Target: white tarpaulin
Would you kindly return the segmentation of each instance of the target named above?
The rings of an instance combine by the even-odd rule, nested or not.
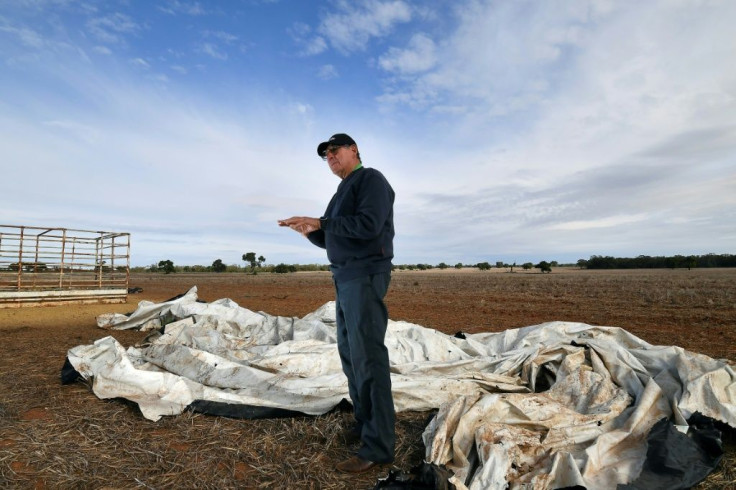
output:
[[[647,435],[658,420],[668,418],[682,433],[687,431],[689,417],[697,412],[736,428],[736,374],[729,364],[676,347],[653,346],[619,328],[564,322],[553,322],[495,333],[470,334],[460,339],[411,323],[390,321],[385,341],[390,355],[394,401],[397,411],[440,409],[423,434],[427,462],[445,466],[455,474],[450,481],[459,489],[518,488],[529,483],[534,489],[580,485],[589,488],[611,488],[633,480],[640,474],[647,451]],[[93,344],[69,349],[68,362],[82,377],[93,380],[93,392],[100,398],[122,397],[137,403],[145,417],[154,421],[165,415],[177,415],[194,403],[208,402],[221,406],[261,408],[316,415],[328,412],[349,395],[336,348],[334,303],[328,303],[303,318],[278,317],[248,310],[227,299],[207,303],[197,302],[196,287],[180,298],[159,304],[143,302],[131,316],[103,315],[97,322],[103,328],[163,328],[162,335],[152,335],[144,347],[124,349],[113,337],[104,337]]]

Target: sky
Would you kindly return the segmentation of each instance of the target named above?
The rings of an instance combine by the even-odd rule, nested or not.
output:
[[[263,254],[268,264],[326,264],[326,254],[295,232],[277,226],[277,220],[296,215],[320,217],[339,182],[315,151],[333,133],[346,132],[356,140],[365,166],[380,169],[395,190],[395,264],[553,261],[571,263],[597,255],[622,257],[736,252],[736,1],[720,0],[513,0],[221,0],[0,0],[0,224],[131,233],[131,266],[146,266],[167,259],[179,265],[241,264],[244,252]]]

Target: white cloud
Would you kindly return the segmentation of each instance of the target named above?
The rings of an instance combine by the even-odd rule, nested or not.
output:
[[[133,34],[141,30],[141,26],[128,15],[120,13],[114,13],[106,16],[93,18],[87,21],[87,28],[99,41],[111,44],[119,44],[124,42],[124,35]]]
[[[0,27],[0,32],[3,32],[11,34],[17,37],[23,45],[33,48],[41,48],[45,46],[45,42],[42,36],[36,31],[26,27],[14,27],[4,22]],[[4,20],[0,16],[0,21]]]
[[[295,103],[294,106],[296,112],[301,115],[307,115],[311,114],[315,111],[314,110],[313,106],[309,104],[299,103]]]
[[[431,36],[413,37],[405,49],[393,48],[379,60],[382,68],[393,71],[401,70],[403,54],[405,65],[417,72],[427,72],[416,78],[396,80],[397,84],[389,87],[384,100],[406,100],[416,107],[431,108],[433,104],[456,106],[461,101],[470,112],[482,112],[493,117],[516,113],[538,105],[566,68],[590,28],[586,7],[579,2],[553,1],[531,5],[520,2],[499,2],[472,0],[455,5],[454,12],[457,28],[439,44],[431,42]],[[454,98],[456,103],[447,103]]]
[[[392,47],[383,55],[379,59],[379,64],[384,70],[401,74],[411,74],[426,71],[434,67],[436,63],[435,42],[426,35],[421,33],[414,35],[411,39],[407,48],[403,49]]]
[[[239,39],[239,37],[230,33],[223,31],[212,31],[208,30],[203,32],[203,38],[214,38],[224,42],[228,44],[232,44]]]
[[[168,0],[164,6],[158,6],[158,9],[168,14],[173,15],[182,14],[196,16],[204,15],[208,12],[203,8],[199,2],[184,2],[177,0]]]
[[[328,64],[320,67],[318,72],[318,76],[320,79],[327,80],[335,78],[339,76],[338,72],[334,65]]]
[[[327,44],[324,38],[320,36],[315,37],[310,39],[305,43],[301,53],[305,56],[310,56],[319,54],[327,50]]]
[[[582,230],[617,227],[624,225],[628,225],[645,220],[648,216],[641,212],[640,214],[628,216],[629,215],[620,215],[598,218],[598,219],[583,221],[572,221],[554,224],[546,228],[549,230]]]
[[[130,60],[130,64],[147,69],[150,68],[150,64],[146,61],[141,58],[135,58]]]
[[[200,43],[196,50],[196,51],[200,53],[205,54],[215,59],[220,60],[228,60],[228,54],[220,49],[220,47],[213,43],[205,42],[204,43]]]
[[[736,3],[696,5],[691,2],[650,2],[633,9],[622,9],[619,4],[599,5],[590,10],[585,2],[546,2],[533,5],[516,2],[471,1],[457,7],[457,29],[435,45],[436,64],[432,69],[409,76],[385,79],[386,90],[377,100],[389,109],[403,104],[420,113],[427,111],[452,117],[447,136],[478,149],[478,155],[505,147],[505,164],[498,168],[506,178],[520,171],[550,179],[560,177],[580,169],[604,165],[691,128],[728,125],[736,111],[736,68],[722,60],[736,57],[729,19],[736,19]],[[399,57],[381,57],[384,68],[399,68]],[[395,48],[391,53],[413,52],[409,46],[404,51]]]
[[[228,52],[220,45],[231,46],[239,39],[239,37],[225,31],[204,30],[202,34],[203,41],[197,44],[195,51],[199,53],[204,54],[218,60],[226,61],[229,57]],[[241,47],[241,52],[245,49]]]
[[[358,2],[339,2],[336,9],[340,12],[327,14],[320,23],[319,31],[330,43],[336,50],[346,53],[364,50],[371,39],[384,36],[393,30],[397,24],[405,23],[411,20],[412,12],[409,4],[401,0],[365,0]]]
[[[70,120],[51,120],[49,121],[45,121],[41,124],[51,128],[56,128],[65,132],[67,136],[83,141],[88,144],[93,143],[99,140],[101,134],[100,130],[90,125]]]
[[[325,40],[322,36],[314,35],[310,26],[307,24],[300,22],[295,22],[287,30],[287,32],[298,46],[302,46],[298,53],[302,56],[311,56],[319,54],[327,50],[327,44]]]
[[[150,76],[149,79],[150,79],[156,82],[165,83],[163,84],[169,83],[169,79],[166,75],[161,73],[157,73]]]
[[[692,10],[687,6],[672,7],[667,2],[658,8],[639,9],[635,12],[623,12],[598,27],[595,34],[591,34],[572,71],[564,79],[568,82],[546,100],[535,123],[527,135],[524,159],[530,168],[544,169],[550,176],[625,160],[631,156],[657,146],[676,147],[686,133],[702,130],[711,133],[733,125],[732,114],[736,113],[736,98],[731,90],[736,84],[736,69],[721,60],[736,56],[736,47],[727,48],[732,30],[719,17],[735,17],[736,9],[729,7],[730,12]],[[673,154],[660,156],[650,155],[649,161],[672,162]],[[689,30],[690,36],[681,35]]]
[[[92,49],[99,54],[108,56],[112,54],[112,51],[108,48],[104,46],[96,46]]]

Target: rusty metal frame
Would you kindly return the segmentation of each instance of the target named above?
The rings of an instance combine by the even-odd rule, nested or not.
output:
[[[130,275],[130,234],[126,233],[47,227],[0,225],[0,307],[33,305],[66,302],[103,302],[110,303],[127,301],[127,292]]]

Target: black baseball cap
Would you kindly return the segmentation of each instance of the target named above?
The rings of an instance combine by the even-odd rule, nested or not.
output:
[[[328,141],[323,142],[318,145],[317,152],[320,157],[324,157],[326,150],[328,146],[343,146],[356,145],[356,143],[349,135],[342,133],[337,133],[330,137]]]

